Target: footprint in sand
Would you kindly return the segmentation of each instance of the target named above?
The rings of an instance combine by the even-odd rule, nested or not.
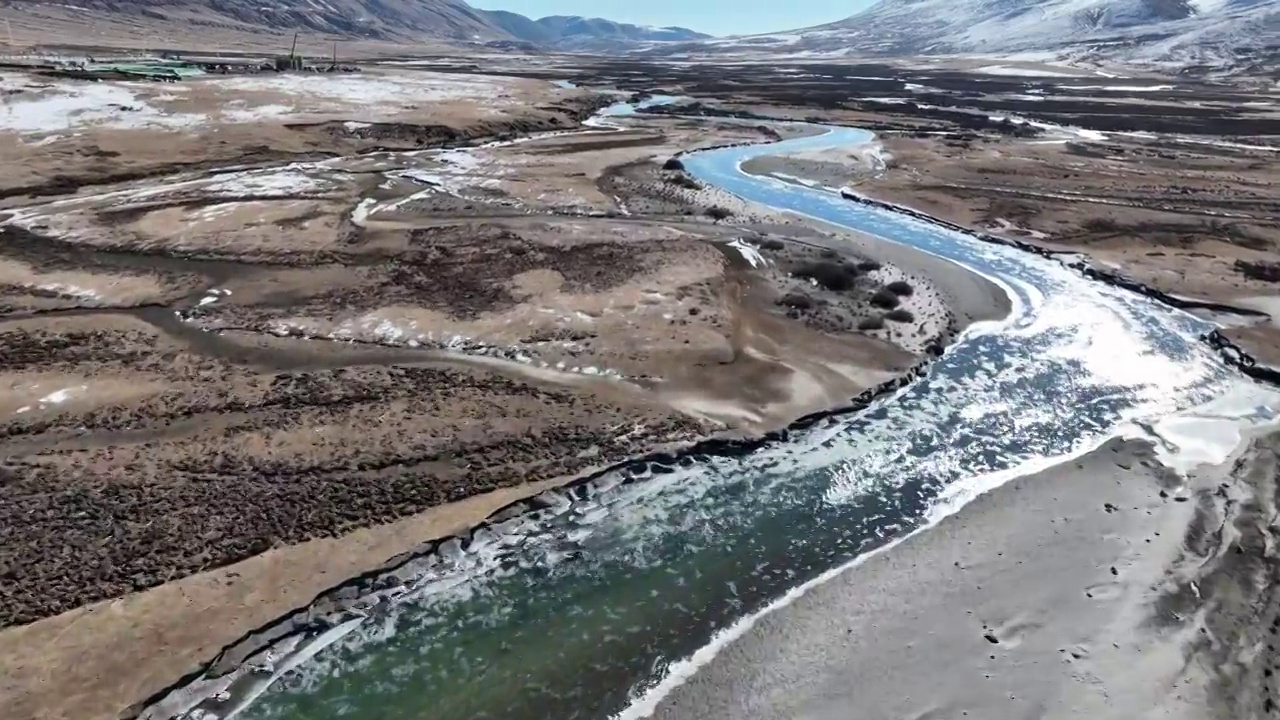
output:
[[[1110,582],[1091,585],[1085,589],[1086,596],[1091,599],[1106,601],[1111,601],[1117,599],[1123,594],[1124,584],[1120,582]]]
[[[984,625],[984,639],[993,644],[998,644],[1005,648],[1015,648],[1019,646],[1026,635],[1042,627],[1043,623],[1032,619],[1024,614],[1019,614],[999,625]]]

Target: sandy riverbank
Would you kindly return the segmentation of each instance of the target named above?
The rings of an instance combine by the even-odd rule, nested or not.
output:
[[[1270,521],[1275,516],[1278,434],[1258,438],[1222,466],[1198,468],[1186,482],[1158,464],[1147,442],[1116,441],[1075,460],[1007,484],[983,496],[937,526],[863,562],[763,618],[658,703],[654,717],[668,719],[771,718],[845,719],[853,707],[864,717],[939,718],[963,717],[1250,718],[1272,712],[1274,652],[1263,641],[1276,619]]]

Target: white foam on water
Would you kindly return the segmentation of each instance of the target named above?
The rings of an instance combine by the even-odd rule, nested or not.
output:
[[[894,548],[917,535],[928,531],[981,496],[1019,478],[1047,470],[1090,453],[1115,436],[1108,434],[1080,444],[1066,454],[1051,458],[1037,458],[1006,470],[980,475],[953,483],[937,496],[926,511],[923,524],[912,531],[792,589],[757,613],[744,617],[715,635],[710,642],[689,656],[670,665],[666,675],[635,698],[628,707],[613,716],[613,720],[639,720],[653,716],[663,699],[687,682],[729,645],[746,634],[765,617],[792,604],[812,590]],[[1187,456],[1166,446],[1160,454],[1162,463],[1179,470],[1202,463],[1222,463],[1238,447],[1243,437],[1241,417],[1231,413],[1253,408],[1257,418],[1272,426],[1280,423],[1280,394],[1268,390],[1265,410],[1257,403],[1256,386],[1242,382],[1236,390],[1217,400],[1157,423],[1167,441],[1183,423],[1189,421],[1200,430],[1205,426],[1196,422],[1210,417],[1220,425],[1210,436],[1197,433],[1197,442],[1185,444]],[[1120,436],[1151,437],[1131,423],[1120,428]],[[1259,422],[1245,421],[1248,425],[1259,426]],[[1225,429],[1226,424],[1234,427],[1231,431]]]
[[[1199,375],[1165,358],[1152,356],[1145,348],[1129,314],[1106,309],[1106,300],[1117,301],[1117,294],[1100,286],[1088,288],[1103,304],[1091,311],[1084,302],[1061,293],[1047,298],[1043,292],[1013,278],[991,278],[1005,290],[1016,306],[1009,320],[984,329],[1029,337],[1047,330],[1046,323],[1057,330],[1065,317],[1080,330],[1064,333],[1070,341],[1058,351],[1063,361],[1084,362],[1087,377],[1074,379],[1089,385],[1122,385],[1139,390],[1137,406],[1126,413],[1127,418],[1171,411],[1174,391],[1193,383]],[[712,640],[689,657],[672,664],[664,677],[638,695],[627,709],[614,716],[618,720],[632,720],[651,716],[665,697],[704,667],[725,647],[749,631],[763,617],[790,604],[809,591],[882,552],[888,552],[904,540],[925,531],[961,509],[977,497],[1016,478],[1048,468],[1091,451],[1116,435],[1114,430],[1078,441],[1068,453],[1049,458],[1029,458],[1008,469],[953,480],[930,502],[921,527],[787,592],[760,612],[744,618],[714,636]],[[856,464],[861,458],[850,458],[834,470],[826,501],[839,502],[865,494],[878,474]],[[923,460],[940,476],[954,475],[963,465],[945,451]],[[978,419],[992,413],[1009,415],[1008,405],[1001,406],[996,396],[982,407],[966,409]],[[874,447],[863,457],[889,468],[903,459],[903,452],[876,455]],[[1043,408],[1043,418],[1007,417],[1016,427],[1048,419],[1057,409]],[[1218,432],[1216,457],[1238,437]],[[1071,273],[1064,267],[1045,262],[1045,272],[1051,277],[1056,273]],[[976,375],[999,373],[999,368],[980,366]],[[1141,362],[1126,362],[1134,352],[1146,355]],[[1025,315],[1024,304],[1040,311],[1034,315]],[[1152,375],[1168,374],[1152,382]],[[1090,371],[1102,377],[1089,377]]]
[[[626,708],[612,716],[612,720],[639,720],[652,716],[663,699],[694,676],[698,671],[710,663],[722,650],[747,633],[765,617],[792,604],[812,590],[882,554],[890,551],[909,539],[928,530],[947,517],[959,511],[969,500],[962,502],[937,502],[926,517],[926,524],[871,551],[864,553],[847,563],[826,571],[815,578],[792,589],[756,613],[744,617],[714,635],[711,641],[688,657],[671,664],[665,676],[646,690]],[[981,483],[993,487],[1026,473],[1033,472],[1069,458],[1061,458],[1043,463],[1030,463],[1011,471],[993,474]]]
[[[334,644],[353,631],[365,621],[365,617],[357,617],[346,621],[325,631],[310,642],[300,651],[290,654],[283,663],[274,669],[269,679],[257,684],[250,692],[245,694],[229,712],[223,716],[224,720],[231,720],[247,708],[273,684],[290,671],[302,664],[311,660],[324,649]]]

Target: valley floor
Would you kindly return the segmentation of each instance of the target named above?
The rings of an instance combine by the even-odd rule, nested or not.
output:
[[[680,149],[777,138],[768,127],[654,118],[585,130],[577,125],[602,103],[598,97],[535,80],[383,70],[340,76],[209,77],[178,84],[86,83],[4,71],[11,111],[0,119],[0,151],[24,170],[0,180],[0,335],[7,350],[0,372],[0,436],[4,437],[6,501],[1,503],[0,700],[13,718],[117,718],[211,659],[222,649],[341,582],[431,540],[469,528],[501,506],[625,458],[714,436],[749,436],[775,429],[904,373],[972,322],[1007,314],[1007,298],[991,283],[917,254],[754,208],[662,165]],[[118,94],[133,103],[127,112],[109,102]]]
[[[577,132],[603,100],[591,92],[552,87],[551,75],[609,87],[721,98],[714,110],[864,125],[881,133],[877,152],[764,160],[748,171],[856,191],[1055,249],[1076,249],[1164,290],[1270,311],[1275,293],[1274,112],[1260,106],[1238,113],[1216,144],[1083,131],[1070,138],[1024,137],[991,113],[1031,113],[1027,90],[1065,96],[1049,122],[1117,124],[1137,107],[1158,107],[1159,132],[1204,139],[1208,122],[1162,90],[1102,111],[1057,80],[983,79],[953,70],[822,65],[798,74],[765,67],[620,67],[607,59],[554,68],[506,59],[485,69],[378,67],[351,77],[288,76],[85,86],[4,70],[7,114],[0,114],[0,157],[21,171],[0,179],[0,428],[6,496],[0,514],[0,703],[15,720],[119,718],[242,638],[346,579],[474,524],[505,504],[631,456],[708,437],[761,434],[901,374],[974,321],[1004,316],[1008,299],[991,283],[919,254],[749,206],[665,164],[678,150],[772,139],[795,128],[655,116]],[[1274,441],[1260,438],[1239,466],[1206,471],[1185,488],[1173,483],[1141,445],[1121,443],[1007,487],[852,573],[896,607],[828,585],[792,607],[784,630],[771,619],[660,708],[669,717],[784,716],[832,716],[853,701],[912,718],[1076,706],[1115,716],[1158,704],[1179,676],[1183,632],[1220,641],[1204,653],[1249,642],[1250,615],[1230,628],[1214,620],[1256,605],[1186,599],[1184,576],[1252,598],[1261,557],[1259,520],[1274,506]],[[1263,697],[1256,662],[1232,677],[1198,678],[1196,687],[1240,687],[1239,703]],[[1185,93],[1214,107],[1273,99],[1197,84]],[[1234,331],[1264,361],[1275,341],[1268,319]],[[1234,522],[1240,537],[1208,540],[1186,528]],[[747,693],[740,681],[768,664],[776,685]],[[792,654],[782,666],[817,668],[803,677],[780,673],[769,648]],[[847,696],[848,672],[881,679]],[[801,687],[815,704],[799,709],[784,699]],[[1156,603],[1155,630],[1139,615]]]

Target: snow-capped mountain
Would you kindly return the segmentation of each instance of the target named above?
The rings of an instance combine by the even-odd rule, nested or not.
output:
[[[504,11],[483,11],[490,21],[519,39],[569,50],[590,49],[637,43],[660,42],[686,42],[707,39],[711,36],[680,27],[651,27],[615,22],[606,19],[575,16],[551,16],[534,20],[518,14]]]
[[[1088,55],[1125,60],[1177,60],[1192,62],[1235,57],[1271,48],[1280,49],[1280,0],[885,0],[859,14],[836,23],[784,33],[725,39],[704,44],[705,49],[738,50],[806,55],[899,55],[1040,52],[1078,56]]]
[[[416,42],[426,38],[466,41],[518,41],[549,48],[615,50],[641,43],[701,40],[710,37],[684,28],[647,28],[595,18],[551,17],[535,20],[512,12],[480,10],[461,0],[74,0],[74,4],[57,0],[0,0],[8,14],[31,12],[38,27],[41,10],[65,14],[69,10],[85,22],[113,21],[136,25],[146,24],[162,26],[168,23],[212,30],[288,32],[297,30],[333,36]]]
[[[484,12],[473,8],[463,0],[77,0],[70,2],[39,0],[6,0],[7,12],[75,9],[89,24],[101,20],[143,24],[182,24],[188,27],[236,31],[299,31],[346,37],[389,39],[412,38],[495,39],[509,37],[489,22]]]

